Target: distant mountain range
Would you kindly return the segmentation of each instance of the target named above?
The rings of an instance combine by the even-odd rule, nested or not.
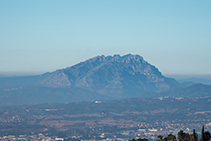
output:
[[[166,91],[150,93],[150,96],[163,97],[167,96],[174,97],[211,97],[211,85],[199,84],[193,84],[193,85],[186,87],[170,90]]]
[[[181,84],[174,79],[165,77],[162,74],[156,67],[150,64],[141,57],[142,56],[129,54],[124,56],[117,55],[111,56],[98,56],[64,69],[60,69],[50,73],[46,73],[41,75],[20,77],[0,78],[0,101],[8,105],[19,104],[29,104],[59,102],[87,101],[94,100],[108,100],[113,99],[148,96],[156,94],[161,95],[163,91],[167,92],[169,90],[181,88]]]
[[[189,83],[187,82],[192,83],[200,83],[204,84],[211,85],[211,79],[198,78],[194,77],[190,77],[190,78],[177,80],[180,82],[183,83]]]

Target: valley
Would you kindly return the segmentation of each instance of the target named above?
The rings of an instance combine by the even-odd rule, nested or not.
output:
[[[25,134],[30,135],[33,133],[40,133],[50,136],[55,136],[72,139],[76,137],[78,139],[103,139],[102,134],[124,138],[131,138],[140,136],[143,137],[152,138],[159,134],[165,135],[169,133],[176,134],[180,129],[190,133],[195,128],[199,135],[202,124],[205,125],[205,129],[210,132],[211,130],[211,108],[210,110],[211,102],[211,97],[184,98],[182,97],[155,97],[153,98],[137,98],[121,100],[107,101],[80,102],[61,104],[57,103],[51,104],[27,105],[3,107],[0,108],[0,119],[1,135],[16,135]]]

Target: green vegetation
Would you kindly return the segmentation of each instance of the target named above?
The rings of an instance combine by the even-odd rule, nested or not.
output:
[[[181,141],[211,141],[211,137],[209,132],[208,131],[204,132],[204,126],[202,126],[202,131],[200,140],[198,136],[195,132],[195,128],[193,131],[193,134],[189,135],[189,133],[184,133],[183,130],[180,130],[177,135],[178,136],[178,140]],[[176,137],[174,135],[170,134],[169,133],[167,137],[162,137],[164,136],[160,135],[156,138],[160,138],[159,139],[155,141],[177,141]],[[132,141],[148,141],[148,139],[144,138],[145,139],[138,138],[137,140],[135,139],[129,140]]]
[[[176,137],[174,135],[170,134],[166,137],[164,137],[160,135],[157,137],[160,139],[156,141],[176,141]]]
[[[137,140],[133,139],[129,141],[148,141],[148,139],[144,138],[143,139],[139,138]]]

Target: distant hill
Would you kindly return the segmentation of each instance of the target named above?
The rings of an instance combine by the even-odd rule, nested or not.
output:
[[[171,90],[161,92],[152,94],[151,97],[152,95],[157,96],[163,96],[178,97],[210,97],[211,95],[211,85],[197,84],[195,84],[184,88],[182,88]]]
[[[200,83],[204,84],[211,85],[211,79],[207,79],[201,78],[192,77],[190,78],[177,80],[180,82],[187,82],[185,83],[189,82],[190,84],[190,82],[195,83]]]

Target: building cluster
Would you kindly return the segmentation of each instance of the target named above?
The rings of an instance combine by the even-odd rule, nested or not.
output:
[[[0,141],[62,141],[65,139],[63,138],[59,138],[55,136],[56,137],[50,137],[46,136],[41,133],[40,133],[36,135],[18,135],[20,136],[11,135],[0,137]]]
[[[98,135],[94,136],[88,136],[92,138],[87,138],[83,136],[85,135],[77,135],[66,137],[60,138],[56,136],[49,136],[48,134],[38,133],[40,134],[24,135],[17,135],[19,136],[12,135],[4,136],[0,137],[0,141],[64,141],[68,140],[75,141],[98,141],[96,140],[103,141],[126,141],[130,140],[134,138],[136,139],[141,138],[145,138],[149,140],[157,140],[157,137],[160,135],[165,137],[166,136],[171,133],[172,134],[176,136],[180,129],[171,130],[167,130],[151,128],[145,129],[146,128],[141,128],[137,130],[126,130],[116,133],[118,132],[110,133],[99,133]],[[184,129],[182,130],[190,134],[192,133],[192,129],[188,128]],[[200,135],[200,130],[198,130],[197,134]],[[205,126],[208,128],[209,128],[209,126]]]

